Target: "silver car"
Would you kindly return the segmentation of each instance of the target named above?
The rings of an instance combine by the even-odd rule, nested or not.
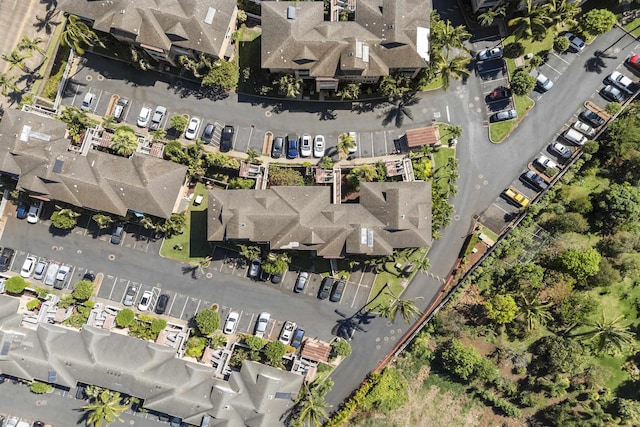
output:
[[[288,345],[290,342],[294,332],[297,326],[295,322],[290,321],[286,321],[282,329],[279,337],[279,341],[286,345]]]
[[[136,286],[130,285],[127,290],[123,300],[123,305],[127,306],[131,306],[134,304],[136,295],[138,290]]]
[[[259,316],[256,323],[255,332],[255,336],[262,338],[265,336],[266,331],[268,324],[270,320],[270,314],[266,312],[262,312]]]
[[[41,280],[43,279],[47,271],[48,263],[42,260],[37,263],[35,268],[33,278],[36,280]]]

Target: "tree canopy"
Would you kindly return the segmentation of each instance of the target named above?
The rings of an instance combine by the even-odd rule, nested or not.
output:
[[[581,250],[570,248],[561,253],[557,258],[556,261],[559,268],[568,273],[579,281],[583,281],[589,277],[598,273],[601,256],[596,248],[589,248],[585,250]]]
[[[215,310],[210,308],[199,311],[196,315],[195,319],[198,329],[202,335],[207,336],[212,334],[219,328],[220,324],[220,318],[219,313]]]
[[[582,30],[591,35],[596,36],[607,32],[612,29],[615,24],[617,19],[614,13],[606,9],[592,9],[581,16],[579,23]]]
[[[510,83],[510,86],[514,94],[522,96],[527,95],[534,88],[536,83],[536,79],[525,70],[519,70],[514,73]]]
[[[499,295],[494,296],[491,300],[485,303],[485,308],[487,311],[487,317],[495,322],[499,324],[506,324],[512,322],[517,315],[519,310],[514,298],[510,295]]]
[[[94,291],[94,285],[91,281],[85,280],[81,280],[75,284],[74,289],[72,293],[73,297],[78,301],[85,301],[89,299],[92,295]]]

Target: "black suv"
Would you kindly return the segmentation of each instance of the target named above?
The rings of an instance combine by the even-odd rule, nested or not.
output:
[[[605,121],[602,117],[593,111],[589,110],[585,110],[580,113],[579,117],[581,120],[586,122],[595,128],[597,128],[604,125]]]
[[[230,125],[226,125],[222,130],[221,134],[220,145],[220,152],[227,152],[231,150],[233,141],[234,131],[235,133],[234,127]]]
[[[155,312],[158,314],[162,314],[165,312],[168,305],[169,300],[169,296],[166,294],[161,294],[158,299],[157,306],[156,304]]]
[[[322,281],[320,289],[319,288],[318,298],[322,300],[326,299],[329,297],[331,290],[333,286],[334,280],[332,277],[325,277]]]
[[[3,272],[7,271],[9,268],[13,257],[15,252],[13,249],[7,247],[2,250],[0,257],[0,271]]]

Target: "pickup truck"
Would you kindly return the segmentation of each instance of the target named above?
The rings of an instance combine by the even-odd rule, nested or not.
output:
[[[521,207],[525,207],[531,202],[528,198],[517,190],[512,187],[510,187],[505,190],[503,194],[509,199],[519,206]]]

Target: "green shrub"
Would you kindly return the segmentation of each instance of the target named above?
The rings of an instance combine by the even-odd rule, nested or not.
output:
[[[194,357],[199,359],[202,357],[205,348],[207,344],[207,339],[202,337],[192,337],[187,340],[185,353],[187,356]]]
[[[90,281],[86,280],[82,280],[75,284],[74,289],[72,293],[73,297],[78,301],[85,301],[89,299],[92,295],[94,291],[94,284]]]
[[[279,341],[272,341],[266,344],[264,352],[267,359],[268,364],[275,367],[283,367],[282,360],[283,356],[285,355],[286,349],[285,345]]]
[[[245,344],[253,351],[258,351],[262,349],[265,345],[266,344],[265,340],[259,337],[252,335],[245,335],[244,340]]]
[[[248,357],[248,353],[245,349],[236,348],[233,353],[231,358],[229,362],[230,366],[231,366],[238,369],[242,366],[242,364]]]
[[[32,393],[39,394],[43,394],[52,392],[55,388],[50,384],[37,381],[33,381],[30,385],[30,390]]]
[[[167,324],[167,321],[163,319],[154,319],[151,324],[151,331],[156,334],[157,334],[166,328]]]
[[[48,289],[44,287],[36,287],[35,289],[37,294],[37,298],[41,300],[45,300],[47,295],[50,293]]]
[[[135,318],[135,314],[132,309],[125,308],[119,312],[116,316],[115,320],[117,327],[125,328],[129,326],[134,322]]]
[[[39,307],[41,303],[42,302],[38,299],[34,299],[30,301],[26,304],[26,306],[27,310],[32,311]]]
[[[331,343],[331,354],[329,358],[334,359],[339,356],[346,357],[350,355],[352,351],[350,344],[345,340],[341,338],[338,338]]]
[[[206,309],[201,311],[196,314],[196,324],[199,330],[202,335],[206,336],[210,335],[218,329],[220,325],[220,317],[218,312],[212,309]]]
[[[5,291],[8,293],[17,295],[22,293],[26,287],[26,283],[24,279],[20,276],[14,276],[6,280],[5,285]]]
[[[554,50],[559,53],[565,52],[569,47],[569,41],[566,37],[562,36],[558,36],[554,39],[553,46]]]

